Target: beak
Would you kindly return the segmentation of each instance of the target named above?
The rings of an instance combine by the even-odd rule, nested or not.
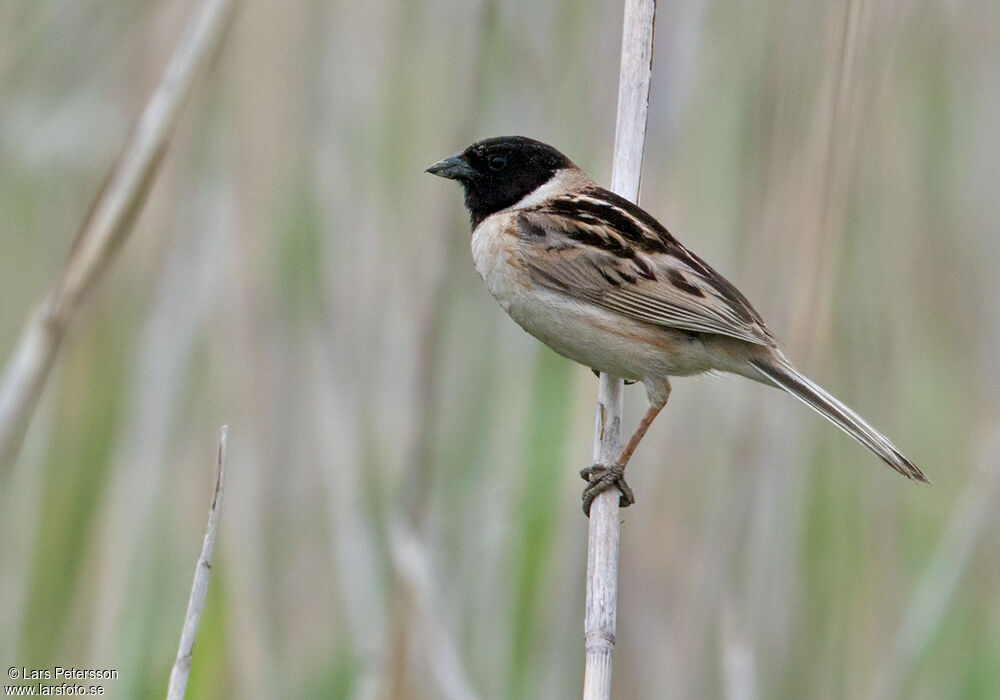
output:
[[[468,179],[475,175],[475,170],[459,155],[446,158],[434,164],[425,170],[425,172],[449,179],[462,180]]]

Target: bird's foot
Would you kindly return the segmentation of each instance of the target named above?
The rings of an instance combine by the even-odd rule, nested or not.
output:
[[[590,483],[584,490],[582,496],[582,505],[584,513],[589,517],[591,504],[597,495],[613,486],[617,487],[620,491],[619,506],[625,508],[635,503],[634,493],[624,479],[624,465],[614,464],[609,466],[595,465],[582,469],[579,476]]]

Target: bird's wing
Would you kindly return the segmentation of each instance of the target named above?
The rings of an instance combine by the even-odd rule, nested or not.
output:
[[[629,317],[665,327],[728,336],[761,345],[775,345],[774,338],[748,300],[721,275],[680,244],[663,226],[636,205],[602,188],[596,187],[561,195],[518,213],[517,223],[524,263],[534,282]]]

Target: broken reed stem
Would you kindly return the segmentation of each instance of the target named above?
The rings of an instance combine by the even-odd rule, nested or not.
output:
[[[619,532],[619,491],[610,488],[596,497],[591,506],[589,523],[585,629],[586,659],[583,700],[605,700],[610,698],[612,659],[616,627]],[[611,190],[637,203],[638,197],[650,84],[655,6],[655,0],[625,0],[619,91]],[[600,377],[594,448],[595,463],[606,465],[614,463],[620,455],[623,394],[623,380],[602,373]]]
[[[224,484],[227,448],[228,426],[224,425],[220,428],[219,446],[217,456],[215,484],[200,556],[197,563],[176,659],[170,675],[166,700],[183,700],[190,671],[194,643],[206,599],[211,565],[221,509],[221,501]]]
[[[193,12],[158,85],[95,199],[72,244],[65,266],[44,300],[30,317],[0,379],[0,479],[4,475],[17,454],[69,323],[77,313],[86,294],[96,283],[127,236],[144,202],[192,85],[220,44],[234,7],[236,0],[204,0]]]

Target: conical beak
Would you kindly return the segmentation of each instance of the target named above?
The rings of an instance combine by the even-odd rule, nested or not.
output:
[[[427,168],[425,172],[445,178],[459,180],[469,179],[475,174],[475,170],[459,155],[455,155],[444,159]]]

